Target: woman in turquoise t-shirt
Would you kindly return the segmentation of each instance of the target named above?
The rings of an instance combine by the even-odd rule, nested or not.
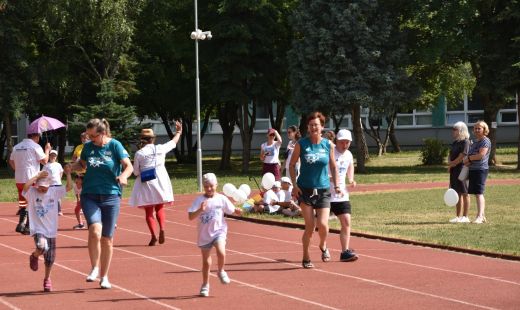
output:
[[[112,287],[107,278],[113,251],[113,235],[120,208],[121,193],[121,186],[127,185],[127,179],[133,171],[132,165],[127,152],[119,141],[111,137],[109,123],[104,119],[93,119],[88,122],[86,131],[90,138],[90,142],[85,143],[80,158],[79,165],[75,165],[75,169],[86,168],[80,200],[85,218],[88,224],[89,231],[88,246],[92,269],[87,278],[87,282],[94,282],[99,274],[101,280],[100,285],[104,290]]]
[[[307,118],[308,136],[298,141],[294,148],[289,167],[292,183],[294,184],[292,193],[299,201],[305,223],[305,230],[302,238],[303,250],[302,266],[307,269],[315,267],[311,262],[309,253],[310,241],[316,226],[317,226],[320,239],[319,247],[322,252],[322,261],[326,262],[330,260],[330,254],[326,245],[326,240],[329,228],[328,223],[330,208],[330,201],[331,195],[330,191],[329,170],[329,166],[334,183],[337,184],[338,177],[334,155],[334,146],[330,140],[322,138],[321,134],[324,127],[325,117],[319,112],[313,112]],[[296,181],[296,176],[295,165],[299,158],[300,162],[300,173]],[[333,189],[339,194],[342,192],[338,186]]]

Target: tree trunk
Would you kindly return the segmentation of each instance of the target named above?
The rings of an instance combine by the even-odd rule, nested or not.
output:
[[[496,116],[498,112],[497,106],[500,106],[495,102],[491,102],[490,94],[485,94],[480,94],[480,99],[483,105],[484,111],[484,121],[488,124],[489,130],[488,138],[490,139],[491,143],[491,148],[488,162],[489,166],[496,166],[496,128],[493,128],[493,123],[496,122]]]
[[[517,156],[517,170],[520,170],[520,100],[517,100],[517,121],[519,124],[519,126],[517,126],[518,130],[518,137]]]
[[[371,122],[370,123],[370,131],[367,131],[368,135],[374,140],[378,149],[378,157],[382,156],[383,152],[383,144],[380,137],[380,125],[379,125],[376,127],[373,126]]]
[[[251,143],[256,122],[256,102],[253,102],[251,114],[249,111],[249,102],[244,102],[237,111],[237,124],[240,130],[241,140],[243,146],[242,149],[242,173],[247,174],[249,171],[249,164],[251,157]]]
[[[395,123],[397,115],[397,112],[395,112],[392,116],[390,120],[389,119],[387,116],[387,122],[392,125],[389,126],[389,138],[392,145],[393,151],[394,153],[398,153],[401,152],[400,145],[395,134]]]
[[[235,127],[236,121],[236,105],[231,103],[225,103],[219,109],[218,115],[219,123],[223,131],[223,144],[221,156],[221,160],[219,170],[232,170],[231,162],[232,148],[233,132]]]
[[[352,108],[352,121],[353,125],[354,137],[355,142],[357,151],[356,153],[357,165],[356,169],[358,173],[366,173],[365,161],[368,157],[368,149],[364,135],[363,128],[361,120],[361,106],[358,104],[354,104]]]

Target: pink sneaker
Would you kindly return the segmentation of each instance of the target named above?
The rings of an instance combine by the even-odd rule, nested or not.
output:
[[[50,278],[46,279],[45,278],[43,284],[44,290],[45,292],[49,292],[52,291],[52,283]]]
[[[34,271],[37,271],[38,269],[38,257],[33,256],[35,255],[30,254],[30,269]]]

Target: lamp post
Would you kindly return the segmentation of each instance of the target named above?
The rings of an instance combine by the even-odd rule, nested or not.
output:
[[[198,188],[199,192],[202,192],[202,159],[201,140],[201,136],[200,105],[200,94],[199,75],[198,42],[200,40],[211,39],[212,37],[211,31],[203,31],[198,28],[198,9],[197,0],[194,0],[195,16],[195,31],[192,32],[190,36],[195,42],[195,51],[196,73],[196,107],[197,129],[197,174]]]

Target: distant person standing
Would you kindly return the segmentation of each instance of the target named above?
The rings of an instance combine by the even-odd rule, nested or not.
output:
[[[19,222],[16,227],[16,232],[24,234],[29,234],[29,224],[27,210],[26,211],[27,201],[22,194],[23,188],[25,183],[40,171],[40,164],[44,165],[48,162],[51,146],[48,142],[45,146],[45,152],[39,144],[40,138],[40,133],[29,133],[26,139],[15,145],[10,156],[9,164],[15,172],[15,180],[18,193],[19,217]]]
[[[267,142],[263,143],[261,147],[260,159],[263,163],[262,175],[269,172],[275,176],[275,180],[280,180],[281,176],[280,167],[279,154],[282,143],[282,139],[280,135],[276,129],[272,128],[268,130],[267,138]]]
[[[51,150],[49,154],[49,159],[48,163],[44,166],[42,170],[48,171],[51,182],[50,185],[51,187],[58,186],[62,185],[63,168],[61,164],[57,160],[58,152],[55,150]],[[61,205],[61,198],[58,202],[58,215],[63,216]]]
[[[334,153],[338,175],[338,184],[331,180],[331,190],[332,194],[331,203],[331,212],[335,214],[340,222],[341,226],[340,235],[340,242],[342,250],[340,257],[340,261],[345,262],[358,260],[358,256],[350,247],[351,221],[351,207],[346,180],[353,187],[357,186],[354,177],[354,163],[352,153],[348,150],[352,141],[352,136],[350,131],[346,129],[341,129],[336,136],[336,141]],[[337,194],[334,190],[338,185],[342,193]]]
[[[297,126],[293,125],[292,125],[288,127],[287,131],[287,135],[289,140],[286,151],[284,155],[285,160],[283,166],[285,170],[285,173],[286,177],[290,178],[289,167],[289,166],[294,148],[297,142],[301,137],[301,135]],[[297,177],[299,173],[300,163],[298,160],[295,166]]]
[[[182,134],[182,125],[178,120],[175,124],[176,128],[176,132],[172,139],[164,144],[155,144],[155,136],[152,129],[142,129],[140,136],[141,144],[141,149],[136,152],[134,159],[134,173],[137,177],[132,192],[129,202],[130,206],[145,208],[146,221],[151,234],[151,239],[148,245],[153,247],[159,240],[159,244],[165,243],[165,218],[164,205],[174,201],[172,186],[171,181],[165,166],[166,154],[175,148]],[[156,172],[156,178],[146,181],[141,180],[141,171],[154,168]],[[158,222],[160,231],[157,239],[156,228],[156,222],[154,216],[154,210]]]
[[[468,154],[470,146],[469,134],[467,126],[464,122],[456,122],[452,128],[452,135],[453,141],[451,145],[449,155],[448,170],[450,174],[450,188],[454,189],[459,194],[459,199],[456,208],[456,217],[450,220],[451,223],[469,223],[468,212],[470,203],[470,199],[468,193],[467,181],[459,181],[459,176],[464,165],[463,160]]]
[[[477,216],[473,223],[480,224],[487,222],[485,215],[485,197],[484,199],[485,184],[487,179],[489,168],[488,164],[491,147],[491,141],[487,136],[489,133],[489,126],[483,121],[477,121],[473,128],[475,139],[469,150],[468,155],[464,160],[464,164],[469,167],[469,178],[468,193],[476,196],[477,207],[478,211]]]
[[[88,247],[92,270],[85,281],[92,282],[96,280],[98,273],[101,279],[100,287],[104,289],[110,289],[111,285],[108,279],[108,274],[113,252],[113,236],[119,213],[122,193],[122,186],[127,186],[127,180],[133,169],[128,153],[120,142],[112,138],[108,120],[95,118],[88,121],[86,128],[87,133],[91,141],[84,144],[79,163],[73,163],[74,170],[86,169],[80,199],[83,212],[88,225],[89,234],[88,241]]]
[[[312,112],[307,118],[308,136],[299,140],[294,149],[290,164],[290,170],[291,180],[293,187],[292,193],[294,197],[298,198],[304,219],[305,225],[305,230],[302,237],[303,252],[302,267],[306,269],[315,268],[310,259],[309,249],[311,238],[317,226],[320,240],[319,247],[322,253],[321,257],[323,262],[330,262],[330,254],[326,244],[329,228],[328,223],[330,211],[330,201],[331,197],[329,171],[332,179],[333,183],[338,184],[338,177],[334,154],[334,144],[329,140],[322,137],[322,132],[325,122],[325,118],[321,112]],[[297,180],[295,167],[298,159],[301,161],[300,174]],[[341,189],[337,184],[334,189],[335,194],[341,194]]]

